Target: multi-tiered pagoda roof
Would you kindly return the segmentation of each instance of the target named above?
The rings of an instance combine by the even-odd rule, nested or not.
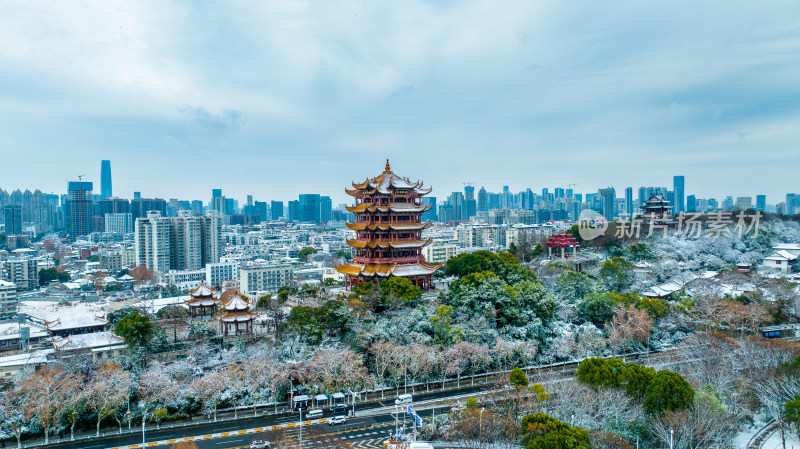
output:
[[[216,292],[210,288],[201,281],[201,284],[196,288],[189,292],[190,298],[183,302],[188,306],[192,317],[199,316],[204,317],[213,315],[219,303],[218,299],[215,295]]]
[[[393,173],[387,159],[384,172],[361,183],[352,183],[353,189],[345,189],[347,193],[355,198],[355,204],[346,209],[357,216],[354,223],[347,223],[347,227],[356,232],[356,239],[347,239],[347,244],[355,249],[353,263],[337,267],[338,271],[346,275],[350,286],[355,283],[393,276],[407,277],[416,285],[426,289],[431,287],[431,275],[441,266],[425,262],[421,248],[431,243],[431,239],[422,239],[421,235],[423,230],[432,225],[430,222],[422,223],[421,218],[423,213],[429,211],[432,205],[422,205],[421,198],[432,190],[424,187],[421,181],[414,182],[407,178],[401,177]]]
[[[224,336],[231,332],[237,335],[243,333],[252,333],[252,323],[256,314],[252,310],[253,306],[252,302],[243,298],[238,292],[221,306],[221,311],[217,318],[220,323],[221,332]]]

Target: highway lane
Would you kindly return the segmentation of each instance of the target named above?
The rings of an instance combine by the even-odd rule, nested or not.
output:
[[[396,422],[399,427],[405,426],[405,432],[411,432],[413,428],[412,420],[405,414],[405,405],[395,421],[394,413],[390,413],[367,417],[348,420],[347,424],[334,426],[326,424],[319,424],[308,426],[303,426],[303,447],[308,449],[330,447],[338,440],[348,441],[356,447],[377,447],[395,431]],[[297,444],[300,430],[297,426],[281,432],[263,432],[255,434],[243,435],[216,440],[196,441],[201,449],[240,449],[249,447],[250,442],[257,439],[270,441],[274,448],[281,447],[280,440],[287,440]],[[418,414],[425,419],[431,417],[434,413],[439,414],[448,412],[451,408],[447,406],[433,409],[419,410]],[[366,441],[367,445],[358,444]]]
[[[298,422],[299,414],[293,414],[276,417],[252,417],[231,421],[212,423],[201,423],[167,429],[158,429],[148,426],[146,433],[146,439],[147,443],[186,437],[199,436],[224,432],[234,432],[238,430],[272,426]],[[305,432],[309,431],[324,434],[340,431],[357,425],[361,427],[394,421],[390,414],[365,417],[360,417],[358,413],[371,413],[380,408],[393,406],[394,396],[385,400],[374,403],[369,407],[356,408],[357,418],[350,418],[346,426],[330,426],[326,424],[303,426]],[[66,441],[50,444],[46,448],[71,449],[103,449],[137,444],[142,443],[142,433],[135,432],[121,435],[109,435],[94,439],[70,442]],[[483,386],[474,386],[458,392],[448,391],[421,392],[414,397],[420,399],[416,402],[423,400],[445,399],[457,395],[476,393],[487,388]],[[219,442],[223,440],[250,441],[257,438],[252,434],[212,439],[203,441],[203,447],[218,449],[228,447]],[[288,429],[287,434],[298,433],[298,427]],[[325,410],[324,418],[329,418],[336,415]],[[271,432],[261,432],[265,435]],[[401,410],[406,410],[404,405]]]

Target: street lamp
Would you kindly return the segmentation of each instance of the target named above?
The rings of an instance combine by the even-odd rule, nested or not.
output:
[[[299,424],[299,445],[300,449],[302,449],[302,430],[303,422],[302,415],[303,409],[299,408],[300,423]]]
[[[481,441],[482,437],[482,414],[485,410],[485,408],[483,406],[480,410],[479,417],[479,441]]]
[[[146,408],[146,404],[144,401],[140,401],[139,406],[142,410],[142,445],[146,444],[145,437],[145,430],[147,413]]]

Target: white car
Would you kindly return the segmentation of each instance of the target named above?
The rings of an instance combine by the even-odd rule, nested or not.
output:
[[[271,446],[269,442],[267,441],[259,440],[255,440],[251,442],[250,447],[252,449],[269,449]]]
[[[328,424],[331,425],[343,424],[347,422],[347,418],[344,416],[337,416],[328,420]]]

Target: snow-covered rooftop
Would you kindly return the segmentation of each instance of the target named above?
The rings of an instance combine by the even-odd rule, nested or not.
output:
[[[125,340],[110,331],[102,332],[73,335],[59,339],[54,339],[53,344],[56,349],[61,351],[105,347],[123,344]]]

